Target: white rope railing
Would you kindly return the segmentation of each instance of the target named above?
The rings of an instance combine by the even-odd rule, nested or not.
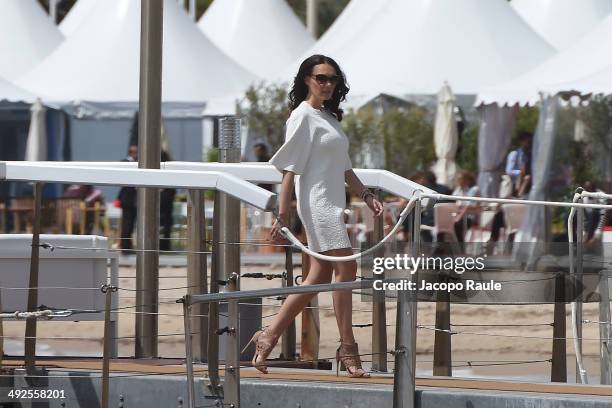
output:
[[[49,319],[58,318],[63,318],[71,316],[74,313],[70,310],[50,310],[46,309],[48,310],[44,310],[29,312],[25,312],[17,311],[10,313],[0,313],[0,318],[5,319],[26,320],[24,319],[41,318]]]
[[[400,216],[394,227],[375,245],[359,253],[347,256],[331,256],[315,252],[306,247],[300,240],[295,237],[287,227],[281,228],[281,234],[297,247],[305,253],[315,258],[326,261],[339,261],[344,262],[358,259],[376,250],[385,243],[388,239],[394,235],[414,208],[416,204],[421,198],[419,193],[415,193],[400,214]]]

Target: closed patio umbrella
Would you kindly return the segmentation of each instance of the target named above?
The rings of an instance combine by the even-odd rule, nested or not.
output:
[[[47,160],[47,143],[46,120],[46,109],[41,102],[39,98],[31,105],[31,118],[26,147],[25,160],[30,161],[43,161]]]
[[[455,174],[457,170],[457,166],[455,160],[458,143],[458,134],[457,125],[454,113],[455,105],[455,98],[449,85],[446,81],[438,93],[438,99],[434,133],[434,140],[436,157],[438,158],[437,162],[433,165],[432,170],[435,173],[438,183],[453,187]]]

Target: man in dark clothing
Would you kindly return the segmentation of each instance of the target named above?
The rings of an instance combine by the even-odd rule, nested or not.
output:
[[[133,248],[132,239],[132,235],[135,225],[137,210],[137,206],[136,202],[137,198],[137,192],[135,187],[122,187],[119,192],[118,198],[122,212],[120,235],[120,248],[130,250]],[[137,162],[138,152],[138,147],[135,145],[130,145],[128,151],[128,156],[121,161],[133,162]]]

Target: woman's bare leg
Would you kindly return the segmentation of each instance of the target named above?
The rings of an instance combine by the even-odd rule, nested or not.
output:
[[[278,314],[274,320],[266,329],[267,333],[275,337],[279,337],[289,325],[315,295],[315,293],[305,293],[303,294],[293,294],[288,296],[280,309]],[[310,266],[307,278],[303,281],[301,285],[306,285],[330,283],[332,276],[332,264],[329,262],[310,257]]]
[[[351,344],[355,342],[352,325],[352,290],[343,290],[341,291],[334,291],[332,295],[335,313],[339,332],[342,342]],[[336,282],[349,282],[356,280],[357,265],[355,261],[349,261],[347,262],[332,262]],[[327,255],[338,256],[348,256],[354,254],[350,248],[344,248],[325,252]]]

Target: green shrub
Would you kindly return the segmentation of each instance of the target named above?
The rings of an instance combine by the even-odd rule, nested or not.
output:
[[[474,174],[478,174],[478,142],[479,124],[477,123],[466,128],[460,138],[456,159],[457,164],[461,169],[472,172]]]
[[[246,107],[237,106],[237,114],[244,117],[246,121],[250,131],[266,139],[270,144],[274,153],[283,143],[285,132],[285,124],[290,113],[288,105],[288,87],[284,84],[279,85],[275,84],[260,83],[259,85],[250,87],[245,94],[246,100]]]
[[[398,107],[391,108],[381,115],[377,115],[373,108],[367,107],[356,112],[352,111],[345,115],[343,122],[343,127],[350,142],[350,151],[354,167],[363,167],[366,152],[378,144],[383,143],[385,158],[384,168],[401,176],[408,177],[417,170],[427,169],[435,159],[435,154],[433,144],[433,128],[427,119],[427,111],[419,107],[404,108]]]

